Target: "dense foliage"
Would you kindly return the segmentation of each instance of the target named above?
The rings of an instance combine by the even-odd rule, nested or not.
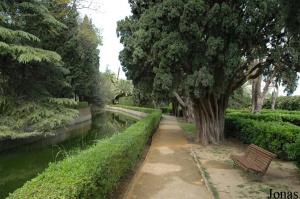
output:
[[[100,198],[108,198],[111,193],[116,187],[120,179],[125,173],[127,171],[133,167],[143,151],[145,145],[148,141],[153,132],[158,125],[161,117],[161,112],[152,109],[150,114],[145,118],[129,127],[125,131],[110,138],[99,141],[96,145],[81,153],[70,157],[56,164],[51,164],[48,169],[37,177],[28,182],[21,188],[17,190],[7,198],[12,199],[17,199],[30,198],[34,199],[47,198],[67,198],[71,199],[82,198],[91,198],[96,195]]]
[[[120,98],[124,97],[128,97],[132,96],[133,92],[133,85],[131,81],[129,80],[120,79],[116,76],[117,75],[108,69],[105,72],[100,74],[100,79],[101,89],[104,101],[104,102],[108,103],[112,103],[116,104],[119,103]],[[127,104],[130,105],[134,105],[132,104]]]
[[[36,0],[10,1],[0,1],[0,99],[0,108],[1,134],[9,135],[10,134],[14,136],[23,132],[44,132],[49,130],[66,124],[74,119],[77,115],[77,111],[70,104],[76,104],[75,100],[85,101],[99,105],[103,105],[100,87],[99,72],[99,52],[98,47],[101,43],[101,39],[98,31],[87,17],[80,19],[75,3],[70,0],[58,0],[52,1],[46,0],[40,1]]]
[[[62,67],[61,56],[57,53],[43,48],[44,38],[37,37],[40,35],[53,35],[53,33],[62,29],[66,28],[66,26],[54,18],[49,12],[46,6],[36,1],[26,0],[28,1],[7,1],[1,2],[0,9],[1,14],[0,21],[0,47],[1,45],[0,61],[1,65],[0,70],[1,80],[0,84],[1,90],[1,95],[6,96],[16,96],[20,98],[30,98],[34,95],[40,95],[49,92],[48,88],[50,82],[55,85],[60,85],[61,83],[59,78],[67,71]]]
[[[289,146],[290,156],[294,158],[296,161],[298,167],[300,168],[300,135],[299,133],[296,139],[296,142],[293,144]]]
[[[296,125],[300,125],[300,114],[298,113],[292,113],[276,111],[277,112],[266,112],[264,111],[263,113],[259,114],[253,114],[246,112],[236,112],[228,113],[228,115],[238,117],[250,119],[253,119],[263,121],[271,121],[284,122],[288,122]]]
[[[152,108],[140,107],[132,106],[120,105],[116,105],[114,106],[119,107],[132,110],[141,112],[150,113],[154,110]]]
[[[26,137],[26,136],[39,134],[48,133],[53,129],[66,125],[72,122],[74,118],[78,116],[78,111],[73,108],[77,106],[77,103],[75,101],[70,99],[56,98],[49,98],[37,101],[16,102],[12,104],[14,107],[2,113],[0,119],[0,139],[11,138],[11,139],[19,137]]]
[[[249,89],[248,90],[247,85],[244,86],[240,88],[235,91],[234,91],[233,95],[230,96],[228,104],[228,108],[240,109],[243,108],[249,108],[251,105],[251,95]]]
[[[276,109],[291,110],[291,111],[296,110],[300,110],[300,96],[281,96],[277,98],[275,107]],[[266,108],[270,109],[271,107],[271,99],[267,99],[264,105],[264,108]]]
[[[119,104],[122,105],[130,106],[134,106],[134,101],[132,96],[126,96],[128,97],[123,97],[119,98]]]
[[[138,88],[142,88],[143,92],[149,91],[159,96],[168,98],[175,91],[182,89],[184,94],[188,95],[192,100],[199,138],[203,144],[218,143],[223,140],[224,118],[224,112],[228,105],[229,96],[248,80],[256,77],[266,71],[272,64],[280,65],[283,70],[293,70],[298,67],[298,53],[290,43],[294,42],[289,32],[285,31],[284,14],[279,0],[272,1],[264,0],[219,1],[189,0],[157,0],[153,1],[133,0],[129,2],[132,9],[132,16],[127,17],[118,23],[118,33],[125,48],[120,54],[120,59],[127,75]]]
[[[254,115],[250,113],[244,112],[234,111],[226,114],[225,126],[226,136],[233,136],[238,138],[245,143],[250,144],[252,143],[262,147],[276,154],[281,158],[286,159],[294,159],[295,157],[290,155],[292,152],[290,146],[296,142],[296,138],[300,133],[300,129],[299,125],[300,119],[299,114],[292,114],[276,112],[269,112],[269,111],[261,113],[261,115]]]

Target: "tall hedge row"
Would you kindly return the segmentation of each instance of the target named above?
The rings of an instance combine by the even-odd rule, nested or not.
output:
[[[275,107],[276,109],[291,110],[300,110],[300,96],[281,96],[277,98]],[[264,105],[264,108],[270,109],[271,107],[271,99],[269,99],[267,100],[266,101]]]
[[[142,112],[148,113],[152,113],[154,109],[150,108],[142,107],[131,106],[121,105],[115,105],[113,106],[118,107],[132,110]]]
[[[96,145],[84,151],[77,155],[69,157],[58,163],[52,164],[42,173],[35,178],[28,182],[21,188],[9,195],[8,199],[22,199],[26,198],[35,199],[67,199],[75,199],[79,198],[84,199],[92,198],[95,195],[100,198],[108,198],[113,190],[115,189],[120,179],[129,169],[133,167],[141,154],[154,129],[158,126],[162,112],[152,110],[151,114],[128,128],[125,131],[110,138],[99,141]]]
[[[244,118],[257,120],[264,121],[271,121],[284,122],[288,122],[299,126],[300,124],[300,114],[294,114],[283,112],[284,113],[278,112],[264,112],[261,114],[253,114],[245,112],[229,112],[231,113],[227,113],[227,115],[239,117]]]
[[[296,141],[293,145],[291,145],[289,149],[290,149],[292,153],[294,158],[296,161],[298,167],[300,168],[300,134],[298,134]]]
[[[227,136],[233,136],[238,138],[245,143],[249,144],[253,143],[266,149],[278,155],[279,158],[286,159],[295,159],[295,155],[290,146],[296,142],[296,138],[300,133],[300,127],[285,121],[289,120],[296,123],[300,121],[298,115],[270,114],[253,115],[249,113],[245,113],[231,112],[226,115],[225,126],[225,132]]]

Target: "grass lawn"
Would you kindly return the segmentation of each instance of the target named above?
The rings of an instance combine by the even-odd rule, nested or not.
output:
[[[185,135],[187,138],[189,142],[190,143],[194,143],[196,139],[196,127],[195,123],[188,123],[181,119],[178,120],[179,125],[183,130]]]
[[[194,135],[196,132],[196,127],[195,123],[188,123],[183,121],[179,121],[180,126],[187,134]]]

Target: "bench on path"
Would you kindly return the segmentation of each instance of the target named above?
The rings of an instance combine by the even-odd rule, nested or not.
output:
[[[245,154],[241,156],[235,155],[231,155],[231,159],[234,161],[235,165],[239,166],[248,172],[249,171],[259,176],[263,176],[266,172],[271,162],[276,156],[276,155],[264,149],[253,144],[252,144],[248,146],[248,147]]]

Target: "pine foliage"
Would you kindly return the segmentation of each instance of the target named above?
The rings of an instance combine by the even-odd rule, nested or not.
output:
[[[71,0],[58,0],[54,1],[46,0],[31,0],[13,1],[5,0],[0,2],[0,140],[2,136],[15,137],[21,137],[48,132],[56,128],[68,124],[78,116],[77,103],[74,99],[91,103],[102,103],[99,78],[99,52],[98,47],[101,43],[101,38],[98,31],[87,16],[81,21],[76,6],[72,6]]]
[[[9,105],[10,109],[0,118],[0,128],[8,134],[8,132],[15,132],[12,134],[22,134],[22,132],[38,132],[42,133],[49,132],[53,129],[63,126],[73,121],[78,115],[78,110],[72,108],[77,104],[74,100],[58,98],[48,98],[38,101],[28,101],[17,104]],[[7,106],[7,102],[3,99],[0,103],[0,108]],[[0,137],[4,135],[1,132]]]
[[[1,39],[7,41],[7,40],[12,41],[18,41],[22,40],[35,41],[39,42],[40,40],[39,38],[32,34],[28,33],[24,31],[18,30],[16,31],[3,27],[0,26],[0,35]]]

